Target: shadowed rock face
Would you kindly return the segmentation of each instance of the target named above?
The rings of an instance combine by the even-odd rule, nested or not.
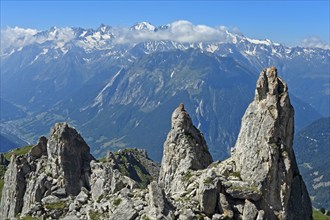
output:
[[[182,184],[180,184],[182,175],[189,169],[194,170],[204,169],[210,164],[212,163],[212,159],[203,136],[199,130],[192,124],[192,121],[189,115],[184,108],[182,102],[179,107],[172,112],[172,127],[164,144],[164,151],[159,178],[159,182],[164,188],[166,193],[173,193],[180,192]]]

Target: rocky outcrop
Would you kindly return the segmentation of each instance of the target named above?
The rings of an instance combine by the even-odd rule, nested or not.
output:
[[[24,215],[28,215],[32,213],[40,215],[46,211],[42,205],[48,204],[41,201],[49,196],[57,197],[56,202],[68,195],[76,195],[80,192],[82,187],[89,187],[90,161],[94,158],[89,152],[89,148],[83,139],[74,128],[69,127],[67,123],[57,123],[51,130],[51,134],[49,140],[45,137],[41,137],[36,145],[32,147],[27,155],[17,156],[13,155],[10,163],[5,174],[5,181],[1,203],[1,208],[0,219],[16,217],[17,213],[21,213]]]
[[[172,127],[165,142],[163,158],[160,169],[157,163],[151,161],[145,151],[136,149],[126,149],[116,152],[109,152],[106,157],[98,161],[89,154],[89,148],[80,135],[65,123],[55,124],[48,141],[45,137],[40,138],[38,144],[33,147],[27,155],[19,156],[13,155],[5,175],[5,183],[0,210],[0,219],[13,218],[19,213],[23,216],[44,217],[48,219],[114,219],[119,220],[148,219],[152,220],[195,219],[213,220],[228,219],[258,220],[267,219],[299,220],[311,219],[311,205],[305,185],[299,173],[292,148],[293,126],[293,109],[290,103],[287,86],[283,80],[277,76],[277,71],[274,67],[262,71],[258,80],[255,98],[248,108],[242,120],[241,130],[231,157],[224,161],[213,162],[202,134],[193,124],[182,103],[172,114]]]
[[[69,127],[67,123],[57,123],[51,130],[50,138],[49,139],[47,145],[48,158],[50,170],[52,177],[61,181],[57,186],[65,188],[67,194],[72,195],[76,195],[81,191],[81,187],[90,188],[89,183],[90,167],[89,162],[95,158],[89,153],[89,147],[83,139],[74,128]]]
[[[124,188],[128,188],[132,189],[137,188],[146,188],[149,183],[154,180],[158,178],[159,169],[159,165],[153,161],[149,159],[146,150],[134,149],[125,149],[114,153],[110,151],[103,160],[102,162],[93,161],[91,164],[91,174],[90,179],[91,189],[91,193],[94,200],[101,198],[110,193],[115,193],[119,191]]]
[[[23,206],[23,197],[25,193],[26,187],[26,182],[25,175],[30,172],[30,167],[28,163],[27,158],[23,156],[19,156],[11,155],[10,163],[5,174],[4,181],[4,186],[2,191],[2,195],[0,207],[0,219],[4,219],[17,216],[15,215],[20,212]]]
[[[194,126],[190,117],[184,108],[182,102],[179,107],[172,113],[172,127],[164,144],[164,150],[159,177],[159,183],[165,190],[168,195],[182,191],[182,176],[189,170],[197,170],[206,168],[210,164],[212,163],[212,159],[202,133]]]

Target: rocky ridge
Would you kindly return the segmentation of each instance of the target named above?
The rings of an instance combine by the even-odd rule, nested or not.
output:
[[[134,149],[126,149],[114,153],[110,152],[102,161],[96,161],[89,152],[89,147],[76,130],[65,123],[58,123],[52,128],[49,139],[42,137],[27,155],[12,156],[5,175],[5,182],[0,205],[0,218],[4,219],[24,216],[43,217],[47,219],[126,219],[256,219],[312,219],[312,213],[310,200],[304,183],[299,173],[292,148],[293,130],[293,109],[290,103],[287,86],[283,80],[277,76],[277,69],[269,68],[262,71],[259,77],[254,101],[250,104],[243,118],[238,140],[230,158],[224,161],[213,162],[204,138],[198,129],[193,124],[182,103],[172,114],[172,127],[165,142],[163,159],[160,166],[149,159],[145,151]]]

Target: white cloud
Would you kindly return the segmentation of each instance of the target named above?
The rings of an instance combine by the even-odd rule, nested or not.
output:
[[[38,31],[34,29],[26,29],[17,27],[13,28],[7,28],[1,31],[1,50],[4,50],[11,47],[11,46],[15,45],[15,47],[22,47],[29,44],[33,43],[35,40],[34,36]]]
[[[323,41],[318,37],[316,36],[312,36],[314,37],[309,37],[304,39],[301,43],[301,45],[302,47],[315,48],[330,49],[330,45],[327,43]]]
[[[239,35],[243,35],[243,34],[238,27],[233,27],[231,30],[231,32]]]
[[[228,41],[226,33],[226,29],[222,26],[218,28],[214,28],[203,25],[195,25],[190,22],[181,20],[168,24],[168,29],[160,29],[157,31],[148,31],[148,30],[136,32],[131,31],[126,28],[118,29],[115,42],[118,43],[135,43],[148,41],[153,40],[170,40],[180,42],[186,42],[190,43],[203,41],[206,42],[211,42],[215,41],[220,42],[226,42]]]
[[[1,31],[1,51],[2,53],[8,49],[14,48],[18,48],[26,46],[34,43],[38,43],[40,44],[50,40],[54,41],[55,45],[59,44],[63,44],[73,39],[74,37],[74,31],[70,28],[53,28],[45,34],[41,34],[44,33],[35,29],[26,29],[17,27],[13,28],[8,27]]]
[[[71,28],[65,27],[67,28],[54,28],[52,32],[50,32],[49,36],[44,40],[54,40],[58,42],[61,42],[65,43],[73,39],[74,39],[75,36],[74,32]]]

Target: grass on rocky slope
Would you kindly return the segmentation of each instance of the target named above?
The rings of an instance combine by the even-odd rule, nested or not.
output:
[[[19,148],[17,148],[8,152],[4,154],[6,159],[9,160],[10,160],[10,157],[14,154],[18,156],[20,155],[24,155],[28,153],[32,147],[34,145],[28,145],[30,146],[26,146]]]
[[[4,184],[4,180],[2,179],[0,179],[0,200],[1,202],[2,195],[2,191]]]
[[[38,218],[30,216],[23,216],[25,217],[21,217],[20,220],[42,220],[42,218],[40,217]]]
[[[63,209],[67,206],[66,205],[65,201],[57,201],[59,202],[51,203],[45,205],[46,209],[53,210]]]
[[[313,219],[316,220],[330,220],[330,216],[325,215],[321,212],[319,210],[313,209]]]

